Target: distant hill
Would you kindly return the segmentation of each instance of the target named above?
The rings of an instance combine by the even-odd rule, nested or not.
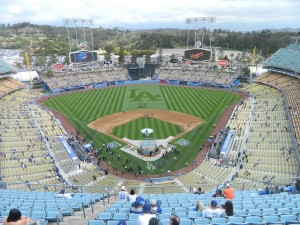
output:
[[[117,54],[120,48],[124,49],[126,52],[130,53],[135,50],[156,50],[160,48],[185,48],[187,45],[191,47],[194,46],[195,41],[203,41],[205,46],[216,46],[226,50],[235,50],[251,52],[254,46],[260,54],[265,57],[269,56],[280,48],[294,42],[300,38],[300,29],[281,29],[263,30],[255,32],[240,32],[217,29],[211,31],[205,29],[203,38],[201,32],[197,31],[196,36],[192,30],[188,40],[187,31],[182,29],[173,29],[169,28],[163,29],[139,30],[131,30],[124,28],[115,28],[109,29],[101,27],[92,29],[92,36],[89,28],[73,28],[69,28],[70,40],[69,41],[68,34],[66,27],[59,27],[55,26],[30,24],[30,22],[24,22],[7,26],[0,27],[0,48],[22,49],[27,48],[31,50],[33,55],[42,56],[68,55],[70,48],[69,43],[70,42],[72,51],[78,50],[77,43],[86,42],[89,50],[92,50],[92,46],[95,50],[104,49],[111,49],[113,53]]]

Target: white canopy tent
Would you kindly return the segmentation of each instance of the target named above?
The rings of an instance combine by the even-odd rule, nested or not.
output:
[[[37,71],[28,71],[24,72],[19,72],[16,74],[11,76],[14,78],[20,81],[29,81],[35,79],[39,79],[39,75],[38,75]]]

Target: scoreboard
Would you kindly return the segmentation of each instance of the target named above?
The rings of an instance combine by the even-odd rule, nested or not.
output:
[[[93,51],[87,51],[83,50],[85,51],[81,51],[73,52],[69,53],[70,62],[73,63],[83,63],[97,61],[98,57],[97,58],[97,53]]]

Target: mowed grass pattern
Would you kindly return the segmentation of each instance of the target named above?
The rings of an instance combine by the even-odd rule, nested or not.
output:
[[[62,95],[52,98],[45,102],[46,106],[58,111],[67,116],[86,124],[103,116],[122,111],[123,107],[123,100],[126,89],[126,87],[120,87],[118,88],[109,88],[105,89],[82,92],[72,94],[68,94]]]
[[[162,93],[166,103],[169,110],[178,111],[193,115],[204,120],[222,111],[227,107],[231,105],[235,102],[240,99],[239,97],[230,92],[214,90],[203,89],[195,88],[185,88],[178,86],[161,86]]]
[[[140,118],[130,122],[114,128],[112,132],[112,134],[113,134],[121,138],[125,137],[134,140],[139,140],[144,138],[144,136],[141,132],[141,130],[145,128],[149,128],[153,129],[154,132],[149,136],[150,138],[159,139],[164,139],[170,136],[174,136],[181,132],[181,127],[164,121],[153,118]]]
[[[130,159],[130,165],[135,168],[138,164],[150,174],[159,174],[166,170],[174,171],[179,169],[192,162],[198,154],[200,146],[204,144],[209,136],[214,124],[216,124],[222,113],[227,107],[240,100],[240,97],[231,92],[221,90],[197,88],[182,86],[139,85],[132,86],[123,86],[86,91],[87,92],[70,93],[49,98],[44,104],[49,107],[65,115],[75,128],[79,130],[82,137],[89,141],[93,141],[95,149],[99,148],[105,143],[117,142],[121,146],[127,145],[106,135],[89,128],[87,124],[99,118],[113,113],[125,111],[133,109],[139,109],[140,103],[147,107],[142,109],[163,109],[181,112],[193,115],[203,120],[203,124],[180,137],[190,142],[189,146],[181,146],[174,141],[170,144],[174,144],[180,152],[179,160],[175,163],[170,163],[161,167],[157,167],[153,170],[148,170],[146,164],[140,159],[132,156],[122,151],[119,151],[122,160],[118,161],[114,161],[114,166],[120,170],[124,169],[123,168],[124,159]],[[119,130],[117,136],[132,138],[130,133],[134,130],[139,130],[149,126],[147,125],[137,128],[139,125],[133,123],[123,127],[123,131]],[[165,124],[157,128],[159,133],[167,133],[167,130],[173,130]],[[109,153],[103,150],[102,156],[110,157]],[[173,156],[172,154],[163,160],[171,160]]]

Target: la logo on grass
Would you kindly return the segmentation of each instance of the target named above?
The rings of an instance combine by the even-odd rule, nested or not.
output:
[[[152,94],[148,91],[142,91],[138,89],[130,89],[130,94],[128,98],[132,100],[130,101],[160,101],[162,100],[161,95],[154,95]]]

